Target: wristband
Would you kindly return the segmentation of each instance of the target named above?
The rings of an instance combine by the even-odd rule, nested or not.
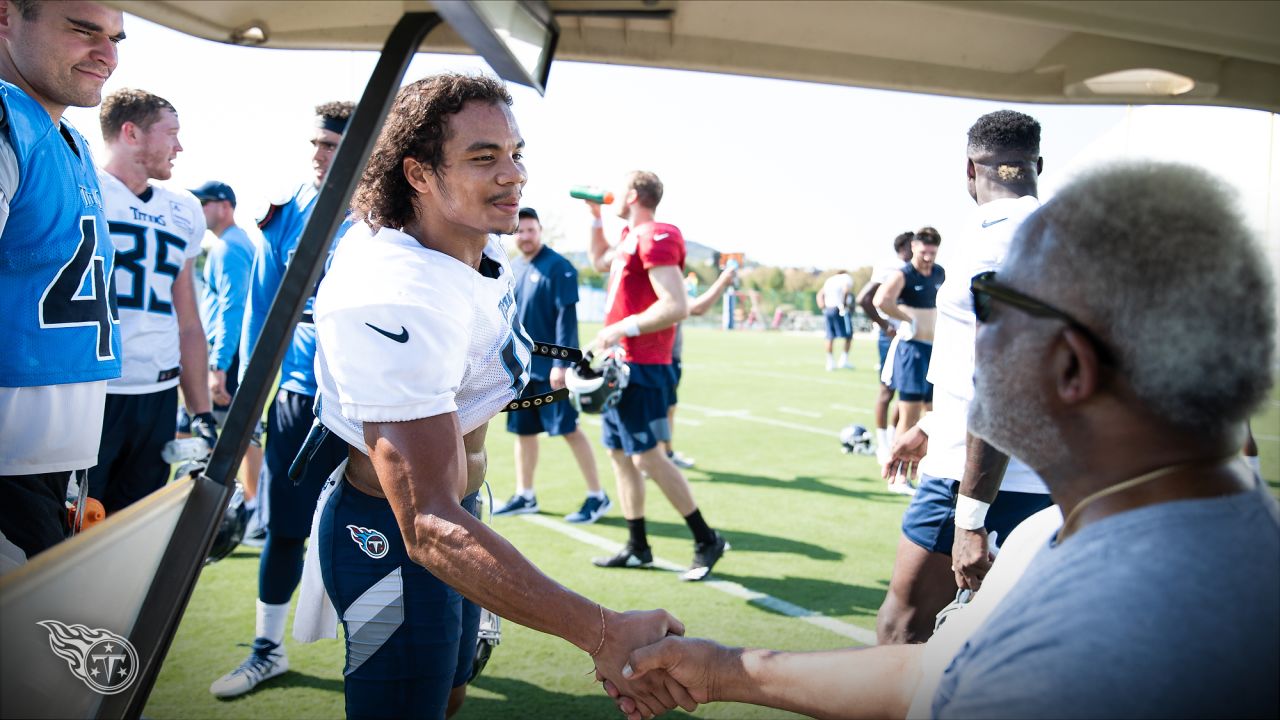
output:
[[[983,529],[990,504],[961,494],[957,498],[955,513],[955,524],[957,528],[972,531]]]
[[[626,337],[635,337],[641,334],[639,323],[635,315],[631,315],[621,321],[622,328]]]
[[[592,224],[592,229],[602,229],[603,225],[602,218],[598,217],[594,217]]]

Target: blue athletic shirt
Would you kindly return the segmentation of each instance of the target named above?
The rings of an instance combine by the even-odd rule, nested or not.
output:
[[[243,229],[233,224],[210,246],[203,270],[204,286],[200,300],[202,317],[209,347],[209,365],[224,371],[229,369],[240,342],[255,252],[254,244]]]
[[[112,277],[114,250],[104,214],[101,192],[86,140],[67,123],[54,124],[46,110],[15,85],[0,80],[0,102],[3,106],[5,131],[18,161],[19,187],[10,201],[9,217],[0,238],[0,336],[5,337],[0,359],[0,387],[25,387],[70,384],[120,377],[122,352]]]
[[[945,270],[939,265],[935,264],[930,275],[926,276],[920,273],[909,261],[900,269],[905,279],[905,284],[899,296],[898,303],[912,308],[937,308],[936,300],[938,291],[945,281]]]
[[[545,244],[530,262],[519,256],[512,261],[515,280],[516,315],[529,337],[538,342],[549,342],[561,346],[577,348],[579,342],[576,309],[578,299],[578,273],[569,261]],[[534,355],[529,374],[534,379],[546,381],[553,366],[568,367],[573,363]]]
[[[296,189],[291,197],[281,203],[273,203],[258,224],[265,242],[256,249],[240,349],[242,378],[288,264],[292,258],[304,227],[313,209],[319,190],[313,183],[304,183]],[[312,396],[317,392],[315,369],[316,333],[313,315],[315,292],[314,287],[282,361],[280,389]],[[352,224],[344,219],[332,241],[325,264],[327,270],[339,240]]]

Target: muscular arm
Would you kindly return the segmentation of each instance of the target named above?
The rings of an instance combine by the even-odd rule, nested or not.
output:
[[[874,305],[882,315],[907,322],[912,322],[914,318],[899,307],[898,302],[901,293],[905,286],[905,275],[900,271],[895,271],[876,291],[874,297]]]
[[[648,271],[649,278],[657,297],[656,301],[642,312],[632,316],[639,325],[640,335],[663,330],[685,319],[688,315],[688,303],[679,267],[674,265],[653,266]],[[591,347],[598,349],[606,348],[618,343],[625,334],[626,319],[604,327],[597,336]]]
[[[708,290],[688,303],[688,316],[700,316],[706,313],[716,302],[728,286],[733,282],[736,271],[725,269]]]
[[[966,460],[964,472],[959,488],[959,494],[988,504],[993,503],[999,491],[1008,462],[1009,457],[976,436],[968,434],[966,438]],[[987,533],[984,528],[969,530],[956,527],[953,551],[954,570],[958,587],[971,589],[977,591],[991,566]]]
[[[592,267],[599,272],[604,273],[609,272],[613,256],[612,250],[604,234],[603,227],[593,221],[588,252],[589,260]],[[595,221],[599,221],[601,217],[600,205],[594,203],[586,202]]]
[[[211,407],[207,368],[208,364],[208,348],[196,301],[193,280],[194,260],[188,260],[172,284],[172,300],[179,326],[180,340],[180,381],[185,405],[191,414],[209,412]]]
[[[877,324],[885,333],[892,332],[893,328],[881,314],[877,311],[874,301],[875,294],[882,284],[877,282],[870,282],[860,291],[856,299],[856,303],[873,323]]]

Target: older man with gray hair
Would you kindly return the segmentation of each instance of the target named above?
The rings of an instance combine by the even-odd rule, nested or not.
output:
[[[800,654],[726,648],[709,641],[671,638],[632,653],[630,677],[665,668],[700,702],[729,700],[764,704],[822,717],[1048,717],[1276,717],[1280,710],[1280,517],[1275,500],[1239,456],[1246,422],[1268,395],[1275,360],[1276,294],[1267,259],[1243,221],[1230,192],[1216,178],[1189,166],[1144,162],[1099,169],[1075,181],[1021,225],[1000,274],[986,273],[971,280],[978,327],[976,397],[970,409],[970,428],[999,449],[1024,459],[1043,477],[1066,520],[1035,537],[1036,515],[1013,532],[976,599],[994,607],[973,632],[937,658],[939,642]],[[1183,301],[1188,296],[1212,296],[1233,309],[1231,325],[1214,322],[1214,309]],[[1028,558],[1012,582],[994,583],[1011,556]]]

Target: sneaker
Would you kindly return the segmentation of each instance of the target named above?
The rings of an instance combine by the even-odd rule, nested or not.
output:
[[[569,515],[565,516],[565,520],[570,523],[581,524],[587,524],[594,523],[611,508],[611,502],[606,494],[601,498],[588,496],[579,510]]]
[[[826,371],[833,371],[835,368],[833,359],[829,356],[826,361]]]
[[[282,674],[288,670],[288,661],[283,648],[278,643],[273,643],[265,638],[256,638],[252,645],[252,651],[249,656],[239,667],[215,681],[210,687],[210,692],[220,698],[231,698],[250,692],[262,682]]]
[[[667,456],[678,468],[685,469],[689,469],[694,467],[695,463],[694,459],[684,456],[678,452],[673,452]]]
[[[889,483],[887,489],[889,492],[906,496],[914,496],[916,489],[908,482],[895,483]]]
[[[636,568],[647,568],[652,566],[653,561],[652,550],[648,548],[638,551],[634,550],[629,542],[615,556],[597,558],[593,559],[592,563],[598,567]]]
[[[260,548],[264,546],[266,540],[267,532],[264,527],[260,526],[245,535],[240,544],[250,547]]]
[[[501,507],[493,511],[492,516],[498,516],[528,514],[534,514],[539,512],[539,507],[537,503],[536,497],[532,499],[526,499],[522,494],[515,495]]]
[[[718,531],[713,531],[715,536],[714,542],[708,543],[695,543],[694,557],[690,569],[680,575],[680,579],[684,581],[701,581],[707,577],[716,563],[731,546]]]

